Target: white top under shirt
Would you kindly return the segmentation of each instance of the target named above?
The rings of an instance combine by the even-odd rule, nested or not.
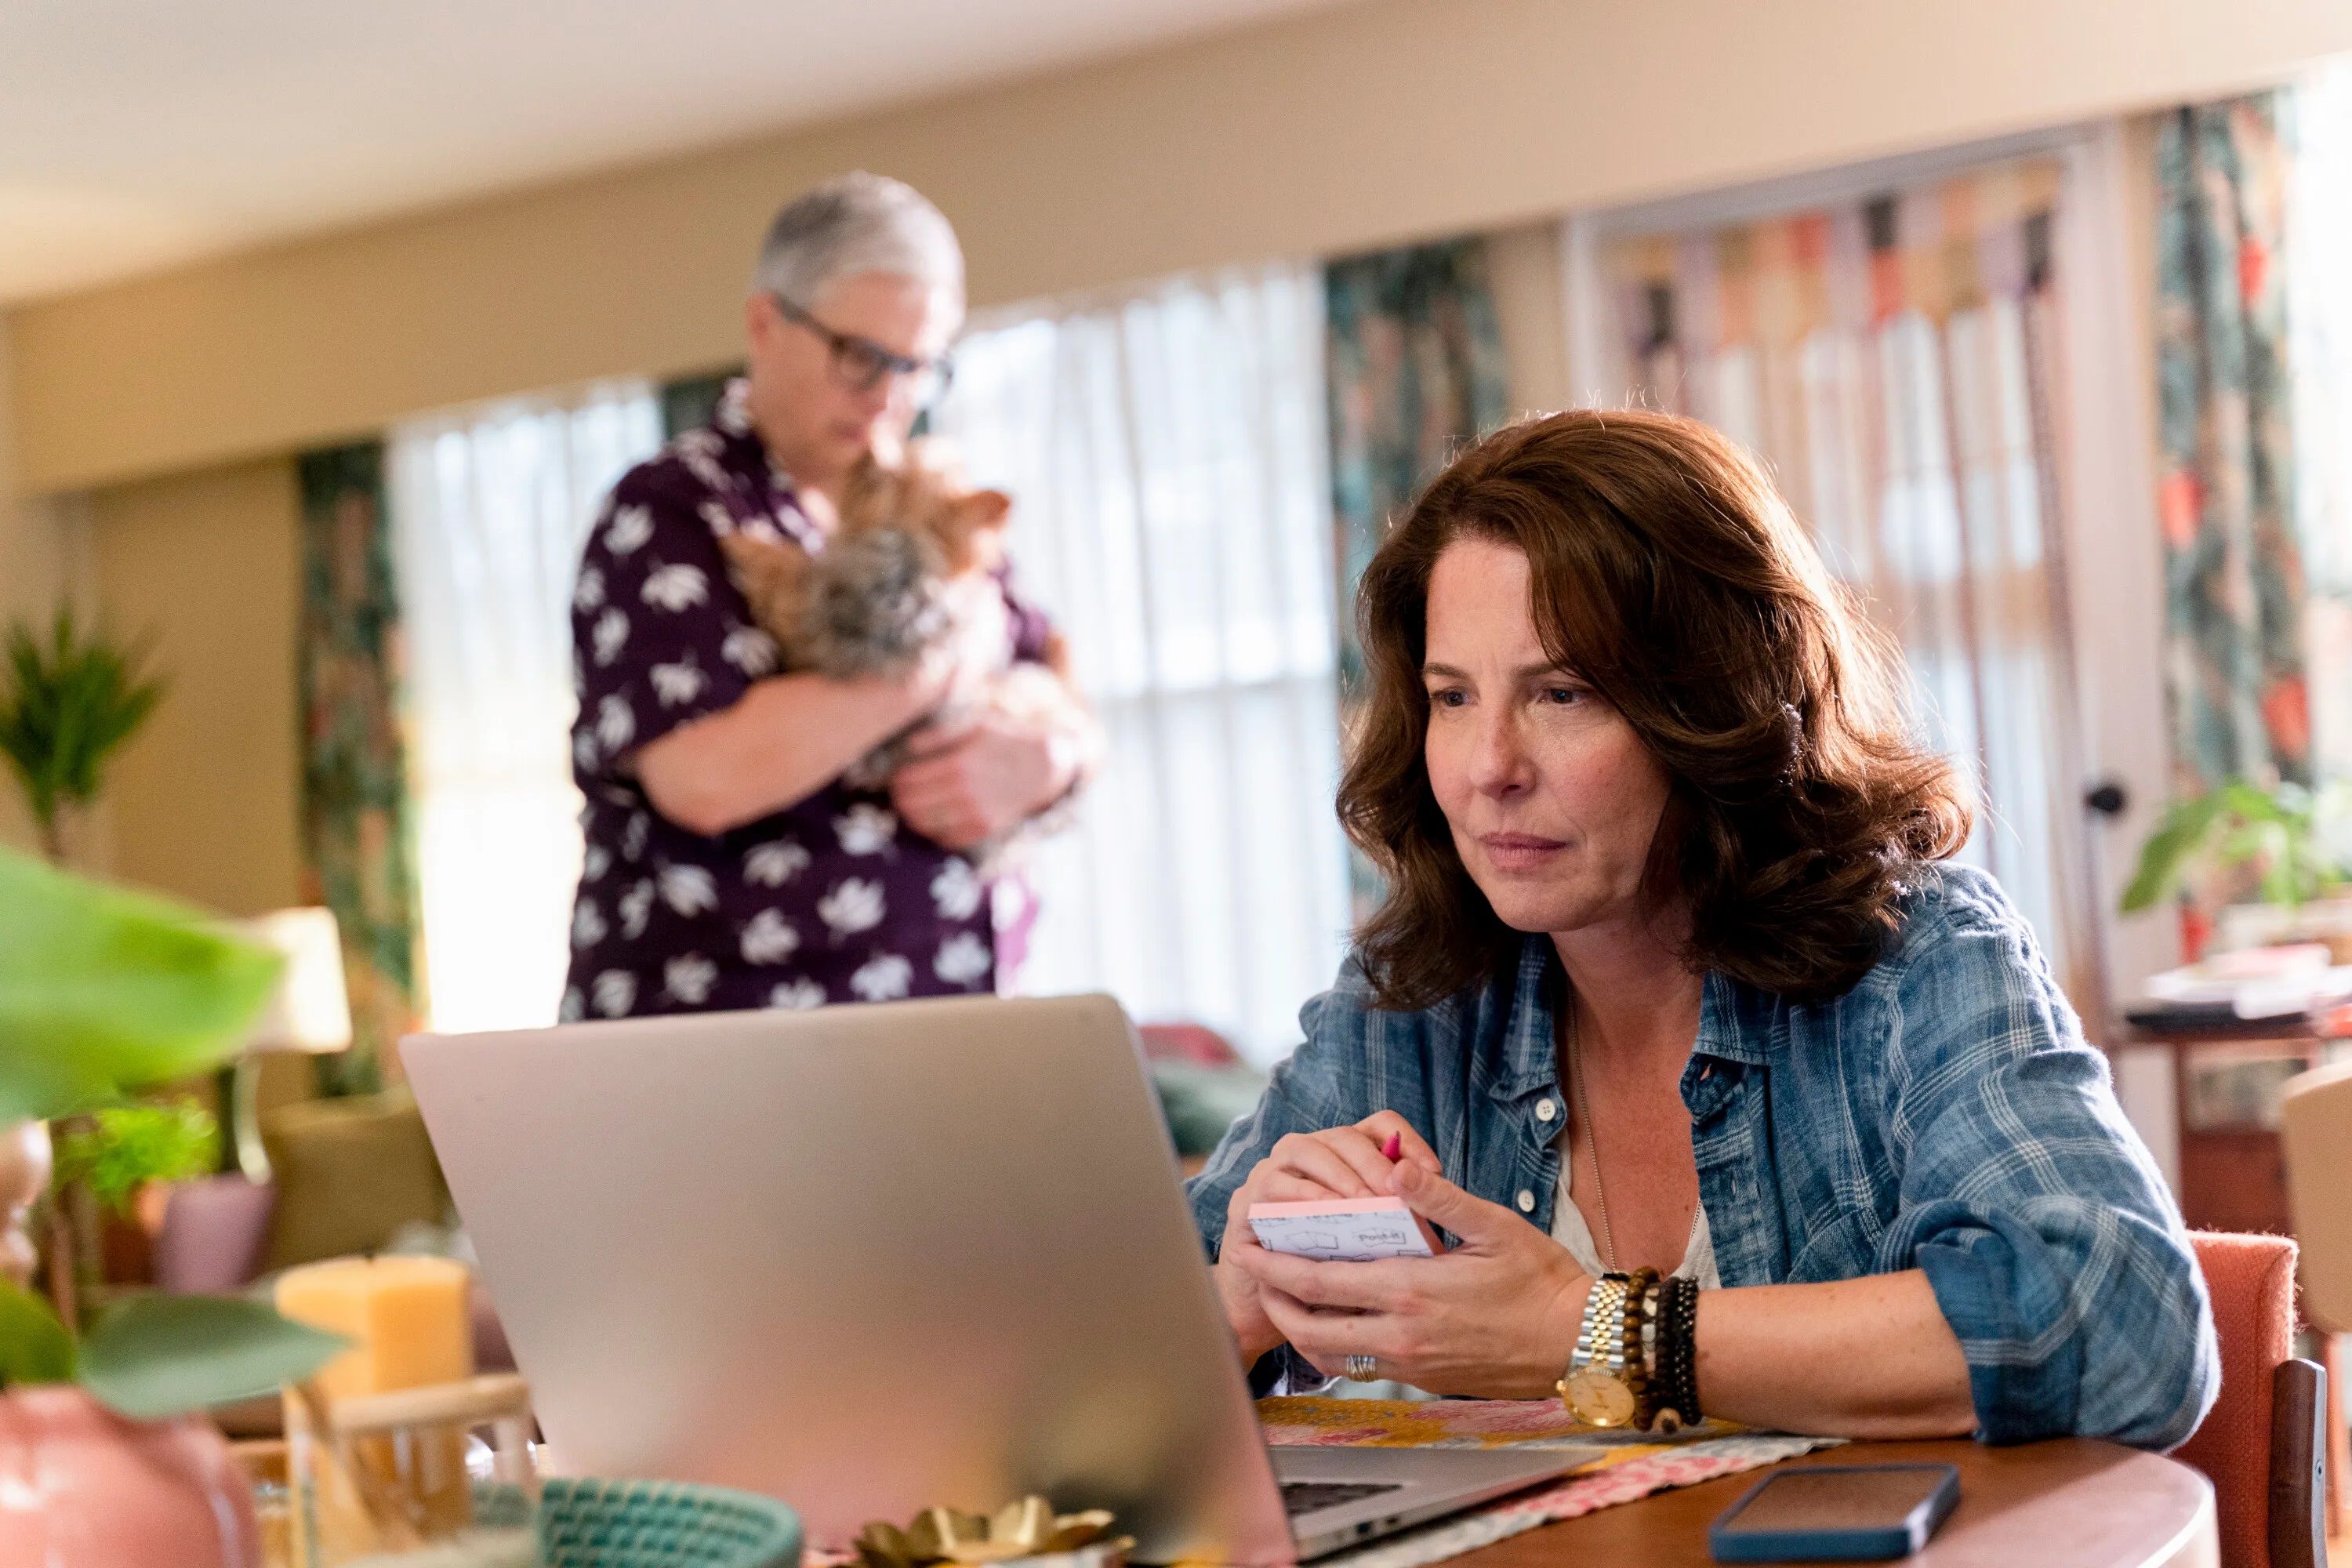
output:
[[[1559,1179],[1551,1232],[1552,1238],[1568,1250],[1580,1268],[1596,1279],[1606,1271],[1587,1222],[1570,1194],[1572,1163],[1564,1132],[1561,1138],[1561,1173]],[[1703,1289],[1721,1287],[1706,1215],[1702,1202],[1696,1210],[1694,1228],[1682,1261],[1672,1272],[1673,1277],[1694,1279]]]

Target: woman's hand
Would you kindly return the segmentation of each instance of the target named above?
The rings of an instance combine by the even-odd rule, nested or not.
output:
[[[1393,1135],[1401,1146],[1400,1161],[1436,1173],[1443,1166],[1433,1150],[1403,1117],[1385,1109],[1354,1125],[1312,1133],[1293,1133],[1279,1140],[1230,1197],[1218,1264],[1213,1270],[1230,1325],[1248,1364],[1283,1342],[1286,1336],[1265,1313],[1255,1270],[1238,1260],[1241,1254],[1266,1256],[1246,1217],[1253,1203],[1394,1195],[1397,1169],[1381,1152],[1381,1146]]]
[[[1245,1211],[1246,1186],[1236,1194],[1219,1271],[1236,1270],[1255,1288],[1248,1296],[1270,1329],[1327,1375],[1340,1375],[1349,1354],[1374,1356],[1379,1374],[1433,1393],[1500,1398],[1549,1396],[1570,1355],[1591,1281],[1558,1244],[1512,1211],[1471,1195],[1415,1159],[1393,1166],[1394,1189],[1422,1218],[1456,1235],[1459,1245],[1433,1258],[1350,1263],[1299,1258],[1234,1243],[1233,1223]],[[1272,1165],[1293,1139],[1285,1139],[1265,1163]],[[1243,1289],[1219,1281],[1230,1302]],[[1310,1162],[1318,1169],[1331,1169],[1318,1154]]]

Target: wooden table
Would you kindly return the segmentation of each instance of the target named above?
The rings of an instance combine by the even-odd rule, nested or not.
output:
[[[1923,1553],[1905,1561],[1914,1568],[2214,1568],[2220,1560],[2211,1489],[2202,1475],[2173,1460],[2098,1441],[2069,1439],[1994,1449],[1969,1441],[1856,1443],[1789,1461],[1781,1468],[1878,1462],[1950,1462],[1960,1470],[1961,1502]],[[1769,1468],[1688,1487],[1523,1533],[1456,1560],[1465,1568],[1681,1568],[1711,1563],[1706,1527]]]

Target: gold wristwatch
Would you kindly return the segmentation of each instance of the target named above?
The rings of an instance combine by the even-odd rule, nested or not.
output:
[[[1595,1281],[1589,1292],[1577,1343],[1567,1369],[1555,1386],[1565,1406],[1581,1424],[1601,1428],[1613,1428],[1632,1424],[1643,1409],[1642,1368],[1629,1363],[1625,1328],[1630,1276],[1610,1272]]]

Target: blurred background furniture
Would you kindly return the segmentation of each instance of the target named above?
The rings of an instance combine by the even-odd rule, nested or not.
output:
[[[2352,1063],[2301,1074],[2286,1084],[2281,1100],[2281,1130],[2291,1215],[2301,1249],[2299,1271],[2306,1319],[2329,1355],[2331,1373],[2343,1364],[2332,1352],[2352,1323]],[[2352,1438],[2347,1436],[2341,1387],[2332,1376],[2329,1391],[2329,1488],[2333,1531],[2340,1534],[2352,1526]]]
[[[2221,1350],[2223,1381],[2216,1404],[2196,1433],[2172,1456],[2205,1473],[2214,1484],[2221,1568],[2323,1568],[2326,1560],[2326,1444],[2320,1434],[2326,1375],[2316,1363],[2294,1357],[2295,1242],[2280,1237],[2198,1232],[2191,1238],[2209,1288]]]
[[[340,935],[335,917],[329,909],[313,907],[283,910],[233,923],[236,932],[278,952],[285,962],[284,978],[233,1068],[229,1107],[230,1130],[240,1171],[255,1184],[269,1182],[271,1170],[261,1130],[261,1058],[271,1053],[324,1054],[346,1050],[352,1043],[352,1032]]]

